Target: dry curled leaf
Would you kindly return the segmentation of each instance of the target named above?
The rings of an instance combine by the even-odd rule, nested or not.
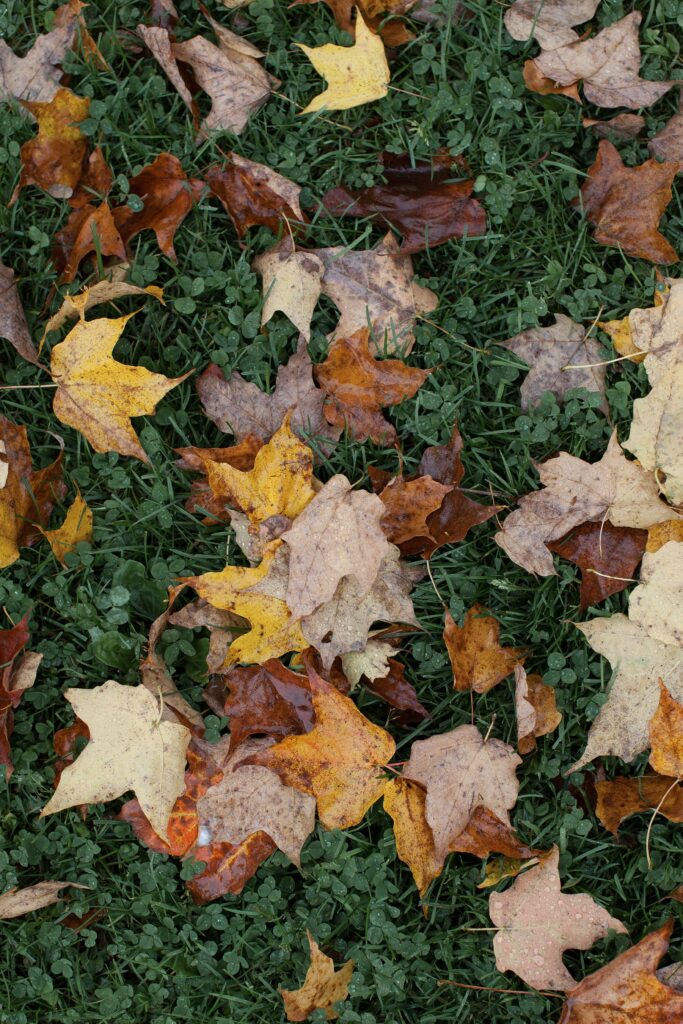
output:
[[[66,881],[43,881],[22,889],[13,888],[0,895],[0,920],[13,919],[54,904],[60,901],[60,891],[66,887],[70,887],[78,889],[88,889],[88,886]]]
[[[456,624],[447,609],[445,613],[444,643],[447,649],[453,672],[453,683],[455,691],[473,690],[478,693],[486,693],[513,672],[517,666],[522,664],[526,653],[524,649],[500,647],[500,625],[487,609],[480,605],[476,604],[467,611],[462,628]]]
[[[358,11],[356,19],[355,43],[350,47],[328,43],[322,46],[312,48],[300,43],[295,44],[305,53],[317,71],[327,81],[327,88],[313,99],[301,112],[302,114],[325,110],[344,110],[380,99],[387,95],[390,73],[382,38],[373,33],[364,20],[362,14]]]
[[[332,1020],[340,1016],[333,1008],[335,1004],[343,1001],[349,996],[348,988],[355,966],[352,960],[345,962],[339,970],[335,970],[334,961],[321,952],[311,933],[307,932],[311,961],[302,987],[296,990],[279,989],[284,1002],[285,1015],[288,1021],[297,1022],[304,1021],[316,1010],[324,1010],[327,1019]]]

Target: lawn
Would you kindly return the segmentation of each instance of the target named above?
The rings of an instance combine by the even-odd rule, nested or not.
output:
[[[317,831],[304,848],[301,873],[278,852],[262,866],[241,894],[196,907],[183,888],[196,866],[147,851],[115,816],[119,803],[94,806],[84,822],[75,810],[41,820],[37,815],[52,793],[54,731],[73,721],[63,689],[96,686],[108,678],[134,684],[150,624],[163,608],[166,589],[177,578],[223,567],[227,533],[184,509],[192,478],[174,465],[174,447],[230,444],[204,414],[191,377],[164,399],[156,416],[135,423],[152,464],[94,451],[81,435],[55,420],[49,390],[13,387],[35,384],[40,376],[3,341],[1,412],[28,428],[35,464],[46,465],[64,438],[66,474],[95,512],[94,544],[64,570],[41,543],[0,574],[0,604],[14,621],[32,607],[33,647],[45,655],[40,674],[16,715],[13,777],[0,785],[0,891],[49,878],[77,881],[91,888],[52,908],[6,923],[0,970],[1,1024],[182,1024],[271,1024],[285,1019],[278,987],[297,988],[308,966],[307,927],[328,954],[357,963],[341,1024],[533,1023],[557,1020],[562,1001],[530,993],[516,976],[496,972],[481,861],[454,854],[421,905],[409,869],[396,858],[391,822],[378,803],[361,824],[345,832]],[[454,241],[413,257],[419,280],[439,295],[438,309],[419,325],[410,364],[434,371],[415,397],[389,413],[400,437],[406,472],[414,471],[424,446],[445,443],[456,419],[462,429],[467,485],[506,506],[539,485],[534,465],[563,449],[592,462],[602,454],[612,429],[592,396],[579,392],[560,409],[551,395],[532,413],[520,414],[521,363],[494,343],[561,312],[586,326],[652,303],[654,266],[595,243],[579,212],[570,205],[596,152],[597,138],[581,124],[582,116],[609,117],[610,112],[527,91],[521,77],[526,48],[506,35],[499,2],[436,3],[444,26],[415,24],[416,39],[395,53],[390,94],[375,104],[321,117],[296,115],[318,90],[319,77],[295,43],[348,42],[323,3],[290,8],[275,0],[256,0],[238,15],[237,30],[266,53],[265,65],[283,84],[237,138],[226,133],[197,144],[186,107],[133,32],[147,17],[145,2],[92,0],[85,16],[111,70],[99,70],[74,53],[65,62],[71,89],[93,98],[85,128],[115,172],[114,201],[125,202],[127,179],[165,150],[179,157],[187,174],[199,174],[231,148],[303,185],[302,201],[311,204],[332,186],[362,187],[376,181],[378,151],[409,151],[417,160],[444,146],[467,159],[490,224],[486,237]],[[477,600],[500,618],[503,644],[531,649],[526,666],[555,687],[563,722],[524,762],[514,825],[532,847],[559,845],[564,890],[588,893],[628,926],[633,942],[683,908],[663,899],[682,880],[683,832],[660,817],[652,828],[650,870],[644,853],[648,815],[629,819],[616,841],[593,813],[594,765],[567,778],[563,774],[582,752],[588,727],[603,702],[611,670],[578,633],[578,569],[557,559],[558,575],[538,580],[513,564],[493,541],[495,518],[436,554],[413,596],[422,631],[405,638],[406,672],[432,717],[415,729],[398,729],[380,701],[361,690],[357,701],[366,715],[398,737],[397,761],[406,758],[411,742],[470,722],[470,695],[455,693],[443,639],[443,600],[457,619]],[[166,306],[148,300],[117,346],[117,358],[174,377],[214,362],[270,390],[277,368],[295,350],[297,331],[281,314],[260,330],[261,284],[250,262],[275,241],[264,227],[239,240],[222,207],[205,196],[175,235],[176,264],[161,254],[150,231],[134,239],[133,282],[164,287]],[[6,105],[1,107],[0,259],[16,270],[33,337],[39,339],[53,300],[52,238],[65,219],[65,204],[32,187],[7,208],[20,171],[19,146],[34,134],[31,124]],[[683,77],[679,54],[683,17],[678,0],[639,3],[644,77]],[[207,641],[200,633],[177,629],[165,633],[163,653],[183,694],[202,711]],[[342,473],[367,487],[367,466],[398,470],[396,451],[343,440],[326,454],[320,478]],[[53,0],[10,0],[0,13],[0,34],[20,53],[49,26]],[[608,367],[608,401],[622,439],[634,400],[648,390],[643,367],[622,360]],[[514,684],[510,679],[476,702],[476,724],[515,744]],[[367,222],[316,218],[309,244],[367,248],[381,233]],[[646,141],[675,111],[675,91],[645,112],[645,140],[617,144],[627,165],[647,159]],[[577,978],[602,966],[630,943],[620,935],[564,959]],[[310,352],[321,361],[337,311],[324,299],[314,315]],[[179,0],[180,35],[210,34],[197,3]],[[681,190],[662,220],[663,233],[683,252]],[[603,0],[595,23],[607,25],[633,8],[615,0]],[[99,907],[106,914],[77,932],[63,922]],[[626,610],[627,591],[586,615]],[[213,0],[210,13],[227,26],[235,17]],[[210,737],[225,731],[226,720],[207,717]],[[624,767],[609,757],[601,763],[609,778]],[[681,959],[680,926],[670,953]],[[439,986],[444,979],[483,989]],[[230,561],[241,557],[228,539]]]

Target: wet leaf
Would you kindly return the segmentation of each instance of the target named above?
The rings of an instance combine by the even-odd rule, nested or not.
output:
[[[453,684],[456,691],[473,690],[478,693],[486,693],[513,672],[517,665],[521,665],[526,654],[525,648],[504,648],[499,645],[500,627],[498,622],[484,606],[475,604],[466,614],[462,628],[457,625],[446,609],[445,615],[444,642],[448,652],[453,672]]]
[[[291,228],[308,222],[299,205],[300,186],[267,166],[247,159],[234,152],[228,152],[225,164],[210,166],[205,173],[205,178],[211,192],[222,204],[232,221],[239,236],[243,237],[251,226],[266,226],[275,234],[283,223]]]
[[[572,531],[566,538],[548,544],[549,550],[574,563],[581,568],[581,580],[579,606],[581,612],[628,587],[643,556],[648,535],[648,531],[613,526],[608,522],[584,523]]]

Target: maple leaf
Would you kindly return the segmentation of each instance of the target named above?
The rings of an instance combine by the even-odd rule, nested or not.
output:
[[[526,651],[520,648],[504,648],[499,645],[500,625],[487,609],[476,603],[467,611],[462,628],[456,624],[449,611],[445,611],[445,625],[443,637],[449,656],[453,673],[453,684],[456,691],[473,690],[478,693],[486,693],[513,672],[517,666],[523,663]]]
[[[6,102],[12,99],[26,101],[49,102],[57,92],[62,74],[60,66],[74,41],[77,25],[75,17],[67,17],[49,33],[37,36],[33,44],[24,57],[18,58],[9,47],[4,39],[0,39],[0,100]],[[68,7],[68,4],[57,10],[56,14]]]
[[[9,629],[0,631],[0,765],[5,767],[5,781],[9,780],[14,770],[11,755],[10,742],[14,726],[14,711],[18,706],[25,691],[34,685],[36,674],[42,658],[41,654],[28,651],[21,654],[30,639],[28,624],[29,614],[28,611],[20,621]]]
[[[346,961],[339,970],[335,970],[333,960],[321,952],[310,931],[307,930],[311,961],[302,987],[296,990],[279,989],[284,1002],[285,1013],[288,1021],[298,1022],[306,1020],[314,1010],[324,1010],[327,1020],[336,1019],[339,1015],[333,1008],[334,1004],[344,1001],[349,996],[348,988],[355,965],[353,960]]]
[[[74,551],[79,543],[84,542],[92,543],[93,533],[93,513],[79,492],[69,507],[63,524],[58,528],[51,530],[39,528],[49,543],[54,555],[61,564],[66,566],[66,555]]]
[[[568,86],[582,79],[585,99],[598,106],[611,107],[623,106],[633,109],[649,106],[663,96],[674,85],[672,81],[647,81],[638,76],[641,61],[638,30],[643,16],[638,11],[632,13],[603,29],[592,38],[545,50],[534,61],[542,74],[561,86]]]
[[[90,100],[77,96],[68,89],[60,88],[49,102],[24,101],[24,105],[38,121],[38,136],[21,145],[21,170],[19,182],[10,201],[10,205],[15,202],[22,189],[30,185],[35,185],[58,199],[69,198],[78,184],[87,150],[87,140],[77,125],[88,117]]]
[[[390,655],[395,652],[393,644],[376,638],[370,638],[363,651],[348,652],[341,655],[341,663],[343,672],[349,685],[349,692],[353,691],[359,684],[362,678],[370,682],[387,676],[390,671]]]
[[[203,474],[203,479],[192,482],[190,495],[184,506],[191,512],[200,512],[205,515],[204,522],[231,522],[236,513],[227,509],[224,498],[214,494],[209,485],[206,475],[206,460],[217,463],[227,463],[237,469],[245,471],[253,468],[256,455],[262,446],[261,441],[252,435],[247,436],[236,445],[224,448],[200,448],[192,447],[175,449],[180,456],[176,463],[182,469]]]
[[[510,859],[528,859],[539,855],[542,851],[530,848],[521,842],[509,823],[502,820],[488,808],[479,804],[473,811],[465,828],[451,843],[450,852],[466,853],[483,859],[494,853],[499,853]]]
[[[441,506],[445,496],[453,489],[453,485],[442,484],[428,476],[421,476],[411,480],[406,480],[402,477],[393,478],[378,494],[386,509],[381,521],[382,527],[390,542],[400,545],[416,538],[427,538],[430,532],[426,519]]]
[[[314,310],[321,292],[321,283],[324,272],[324,265],[317,255],[303,250],[295,251],[291,238],[287,236],[274,247],[256,258],[252,265],[262,278],[264,299],[261,320],[262,325],[268,323],[276,311],[283,312],[304,337],[306,341],[310,340],[310,325]]]
[[[266,226],[275,234],[283,223],[296,226],[307,223],[307,218],[301,211],[299,198],[302,187],[265,165],[249,160],[231,151],[222,167],[215,164],[206,170],[204,176],[211,192],[222,204],[232,221],[239,237],[243,237],[251,226]]]
[[[563,717],[556,707],[556,697],[554,688],[544,683],[540,675],[527,675],[522,665],[516,665],[514,670],[516,686],[515,701],[518,741],[517,745],[520,754],[527,754],[536,748],[536,739],[552,732],[557,728]]]
[[[656,552],[663,546],[671,541],[675,541],[679,542],[683,541],[683,519],[674,519],[651,527],[648,531],[646,549],[647,552],[652,553]]]
[[[623,113],[604,121],[588,118],[582,119],[582,126],[591,128],[596,135],[601,138],[615,138],[623,141],[632,139],[637,137],[645,127],[646,121],[642,116],[633,114]]]
[[[551,79],[542,74],[537,65],[535,60],[526,60],[523,67],[523,80],[528,89],[541,95],[563,95],[581,105],[582,100],[578,90],[578,81],[573,81],[565,86],[558,85]]]
[[[370,351],[375,355],[409,354],[415,343],[414,327],[416,319],[436,307],[438,300],[433,292],[417,284],[413,278],[413,265],[410,256],[400,254],[396,237],[390,232],[371,250],[350,250],[344,246],[310,250],[322,260],[325,268],[322,284],[323,294],[330,298],[340,311],[341,316],[329,340],[346,339],[371,325]]]
[[[256,568],[227,566],[220,572],[209,572],[197,577],[185,578],[182,582],[193,586],[199,595],[215,607],[239,615],[248,620],[252,628],[231,644],[225,666],[229,667],[237,662],[261,664],[288,652],[304,650],[309,644],[302,634],[299,620],[293,617],[285,601],[288,575],[288,548],[280,541],[276,540],[265,546],[261,564]]]
[[[389,550],[389,544],[379,524],[385,508],[377,497],[364,491],[353,491],[350,482],[343,475],[336,475],[327,482],[282,537],[290,552],[289,576],[286,601],[295,617],[306,617],[331,600],[340,581],[350,576],[357,580],[359,600],[367,597],[378,574],[382,561]],[[357,558],[358,550],[362,551],[362,559]]]
[[[398,549],[391,544],[367,595],[363,596],[362,587],[355,575],[348,575],[340,581],[332,599],[301,621],[303,636],[320,654],[324,668],[329,669],[337,656],[365,649],[371,627],[376,622],[398,622],[416,625],[417,621],[409,594],[417,576],[400,561]]]
[[[48,321],[44,328],[43,339],[53,330],[58,330],[68,319],[77,318],[83,319],[86,311],[101,303],[113,301],[128,296],[140,296],[151,295],[163,304],[163,289],[153,285],[141,287],[125,281],[104,279],[76,294],[65,295],[61,307]]]
[[[288,413],[281,426],[267,443],[257,452],[252,470],[240,471],[227,462],[215,462],[210,459],[204,460],[209,486],[215,495],[244,512],[253,525],[265,524],[276,516],[285,520],[284,529],[294,519],[302,513],[315,497],[313,486],[313,457],[311,449],[292,432]]]
[[[144,200],[144,208],[137,212],[128,205],[118,207],[113,211],[114,223],[126,246],[141,231],[149,229],[154,230],[160,250],[170,259],[177,260],[173,242],[176,230],[199,199],[204,189],[204,182],[187,177],[179,160],[171,154],[162,152],[137,175],[129,180],[129,191]]]
[[[112,800],[129,790],[135,791],[141,807],[157,835],[166,840],[169,817],[176,799],[183,792],[186,752],[191,733],[184,725],[159,720],[159,703],[144,686],[124,686],[110,680],[91,690],[69,688],[64,694],[78,716],[89,728],[90,742],[74,763],[63,770],[56,792],[41,812],[41,817],[85,803],[97,803]]]
[[[675,505],[683,504],[683,456],[680,440],[683,429],[683,346],[681,344],[678,361],[658,375],[650,392],[634,403],[632,424],[629,436],[624,446],[635,455],[643,466],[652,472],[661,483],[661,491]],[[651,357],[645,359],[646,370]]]
[[[500,929],[493,940],[498,971],[512,970],[528,984],[536,989],[569,990],[577,984],[562,962],[562,953],[567,949],[589,949],[596,940],[606,936],[609,930],[626,933],[626,927],[594,902],[588,894],[567,895],[561,892],[561,883],[558,869],[559,851],[556,845],[539,863],[518,877],[510,888],[502,893],[493,893],[489,900],[489,913],[494,924]]]
[[[652,749],[649,760],[651,766],[658,774],[676,778],[683,776],[683,705],[673,698],[664,684],[660,679],[660,700],[656,711],[650,722],[649,729],[650,744]]]
[[[644,629],[649,636],[666,644],[683,646],[683,545],[675,541],[670,541],[654,553],[645,553],[640,574],[640,585],[633,590],[629,597],[629,620]]]
[[[521,406],[524,411],[538,404],[544,394],[549,391],[561,402],[571,389],[582,388],[603,395],[601,410],[607,414],[608,408],[604,396],[606,367],[602,358],[601,345],[586,333],[584,327],[561,314],[555,314],[555,323],[547,327],[532,328],[496,344],[508,349],[529,366],[530,370],[521,387]]]
[[[521,760],[511,747],[496,739],[485,740],[475,726],[463,725],[453,730],[413,743],[409,760],[404,770],[404,777],[420,783],[426,790],[426,818],[434,837],[436,856],[443,860],[467,825],[475,808],[482,805],[492,812],[505,824],[509,826],[508,810],[515,805],[519,785],[514,773]]]
[[[648,149],[652,156],[661,161],[683,163],[683,109],[681,97],[679,94],[679,109],[669,120],[666,124],[648,143]]]
[[[6,338],[20,356],[33,364],[38,364],[38,354],[33,343],[23,307],[20,298],[14,273],[12,269],[0,262],[0,337]]]
[[[429,713],[419,700],[414,686],[405,677],[405,670],[403,665],[395,659],[389,657],[388,662],[389,672],[382,678],[375,678],[367,683],[367,688],[400,713],[393,720],[399,724],[406,725],[429,717]]]
[[[407,864],[411,871],[420,896],[424,895],[432,881],[439,876],[443,868],[444,859],[437,856],[434,845],[434,838],[430,827],[427,822],[425,810],[426,794],[424,789],[417,783],[399,776],[388,781],[384,791],[383,808],[392,819],[397,853],[400,860]]]
[[[352,47],[339,46],[331,43],[312,48],[300,43],[295,44],[305,53],[317,71],[327,81],[327,88],[317,96],[300,112],[301,114],[310,113],[322,110],[343,110],[380,99],[387,95],[390,73],[382,40],[380,36],[373,33],[364,20],[362,14],[358,11],[356,19],[355,41]]]
[[[680,166],[676,163],[659,163],[653,159],[634,167],[626,167],[611,141],[603,140],[599,143],[596,161],[589,169],[581,190],[581,197],[573,200],[573,206],[580,206],[588,219],[596,227],[595,240],[605,245],[620,247],[628,254],[662,264],[678,262],[679,258],[673,247],[658,230],[659,219],[672,198],[671,186]]]
[[[597,780],[596,785],[597,798],[595,813],[605,828],[616,835],[621,822],[632,815],[656,809],[657,813],[676,823],[683,823],[683,787],[672,785],[675,780],[657,775],[650,774],[637,778],[618,777],[612,780]]]
[[[326,829],[349,828],[361,821],[367,811],[382,795],[386,783],[380,771],[392,758],[396,745],[390,735],[364,717],[352,702],[311,669],[309,679],[316,724],[309,733],[287,737],[268,749],[250,757],[248,762],[262,765],[277,773],[286,784],[316,797],[320,822]]]
[[[62,453],[48,466],[37,471],[33,467],[26,428],[12,423],[0,414],[0,471],[4,480],[0,489],[0,568],[6,568],[19,558],[19,547],[30,546],[40,537],[39,525],[47,526],[54,503],[64,497],[66,489],[62,479]]]
[[[289,410],[291,427],[300,436],[335,438],[339,436],[339,429],[328,424],[323,414],[324,393],[315,386],[312,375],[313,368],[304,338],[300,338],[295,353],[287,363],[278,367],[275,387],[271,395],[266,394],[235,371],[227,380],[219,366],[211,363],[197,380],[197,390],[206,415],[223,431],[234,434],[239,442],[251,435],[266,442],[279,427],[285,415]]]
[[[278,88],[280,82],[268,74],[258,63],[264,55],[254,45],[222,26],[206,15],[219,41],[217,46],[200,35],[180,43],[174,42],[167,28],[138,26],[137,31],[176,89],[196,121],[197,109],[192,93],[186,84],[177,62],[189,65],[199,86],[208,94],[212,102],[209,115],[202,121],[199,134],[202,139],[213,131],[230,131],[240,134],[245,128],[251,114],[256,112],[267,100],[273,88]]]
[[[327,192],[321,200],[322,207],[329,215],[368,218],[403,234],[404,238],[400,251],[411,254],[436,247],[453,238],[483,235],[486,230],[486,219],[484,210],[477,200],[471,198],[475,179],[448,184],[455,161],[447,151],[437,151],[433,161],[416,161],[414,165],[409,154],[381,153],[382,173],[387,182],[358,191],[339,186]]]
[[[346,428],[355,440],[362,441],[369,438],[379,444],[390,444],[396,440],[396,430],[383,417],[381,409],[413,396],[432,372],[409,367],[399,359],[374,359],[369,350],[369,331],[364,329],[345,339],[340,338],[331,344],[326,360],[315,368],[316,379],[328,397],[324,412],[331,425]]]
[[[113,187],[113,175],[104,158],[101,150],[98,146],[88,157],[83,166],[78,184],[68,201],[69,205],[74,209],[78,209],[92,202],[95,197],[101,202],[105,200]]]
[[[131,423],[131,417],[153,414],[158,401],[190,374],[171,379],[143,368],[120,363],[113,358],[112,351],[133,313],[116,319],[103,318],[78,322],[62,342],[53,348],[51,354],[51,376],[57,387],[52,408],[60,421],[80,431],[97,452],[114,451],[150,462]]]
[[[589,20],[594,16],[600,0],[532,0],[517,0],[505,11],[504,24],[509,34],[517,41],[526,41],[534,38],[544,50],[551,50],[577,41],[579,37],[572,27]]]
[[[79,889],[88,889],[88,886],[68,881],[43,881],[25,888],[11,888],[0,895],[0,920],[4,920],[16,918],[59,902],[59,893],[63,888],[68,887]]]
[[[581,568],[581,580],[579,606],[580,612],[627,588],[643,555],[648,535],[647,531],[614,527],[607,521],[582,524],[564,538],[548,545],[549,550],[571,561]]]
[[[102,257],[111,256],[122,260],[126,259],[125,245],[117,229],[111,209],[107,203],[103,201],[97,208],[88,203],[73,210],[65,225],[55,236],[52,256],[55,267],[60,275],[60,283],[67,283],[73,281],[84,258],[93,252]]]
[[[631,1024],[677,1024],[683,1015],[683,994],[658,979],[656,971],[657,965],[667,951],[674,921],[669,921],[598,971],[586,977],[568,993],[559,1024],[617,1024],[619,1016]]]
[[[230,893],[235,895],[239,894],[261,865],[266,860],[276,851],[276,844],[263,832],[257,832],[248,837],[245,841],[237,846],[227,843],[216,843],[195,848],[193,854],[195,861],[206,863],[206,869],[185,884],[195,903],[202,905]]]
[[[207,654],[207,669],[209,673],[219,672],[224,665],[229,647],[238,632],[249,626],[248,621],[228,612],[216,609],[202,598],[191,602],[178,611],[169,614],[168,621],[171,625],[192,629],[196,628],[209,629],[209,648]]]
[[[630,462],[626,459],[614,433],[601,460],[591,465],[565,452],[537,467],[544,489],[522,497],[518,502],[519,508],[508,516],[494,539],[514,562],[530,572],[543,576],[556,575],[548,544],[563,537],[576,527],[586,522],[608,522],[617,527],[645,528],[672,518],[671,509],[661,500],[654,479],[636,462]]]
[[[610,617],[574,624],[586,637],[591,648],[608,659],[615,669],[615,674],[607,699],[590,727],[585,751],[569,771],[576,771],[599,755],[616,755],[628,762],[649,746],[648,725],[656,710],[659,696],[658,679],[665,679],[672,695],[678,700],[683,700],[683,663],[680,646],[664,643],[648,635],[642,627],[622,614],[616,614]]]

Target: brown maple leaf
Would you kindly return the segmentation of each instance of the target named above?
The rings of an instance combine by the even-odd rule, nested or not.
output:
[[[516,666],[522,664],[527,651],[523,649],[501,647],[499,643],[500,625],[488,610],[476,603],[466,612],[463,627],[459,627],[446,609],[445,615],[444,642],[448,652],[453,672],[453,684],[456,691],[473,690],[478,693],[486,693],[513,672]]]
[[[574,563],[581,568],[581,581],[579,607],[581,612],[628,587],[645,550],[648,535],[648,531],[622,527],[615,527],[608,523],[593,522],[580,525],[566,537],[548,544],[549,550]]]
[[[341,1002],[348,997],[348,988],[355,966],[352,960],[346,961],[339,970],[335,970],[333,959],[321,952],[311,933],[307,932],[311,961],[302,987],[295,990],[279,989],[284,1002],[285,1013],[288,1021],[299,1022],[306,1020],[315,1010],[324,1010],[328,1020],[336,1019],[339,1015],[333,1008],[336,1003]]]
[[[88,157],[83,166],[79,180],[75,189],[68,202],[73,209],[78,209],[94,201],[103,202],[111,190],[113,183],[113,175],[99,147],[97,147]]]
[[[355,38],[355,22],[353,18],[354,6],[359,9],[364,20],[374,31],[380,34],[386,46],[394,47],[402,45],[415,38],[402,16],[412,9],[419,0],[325,0],[332,12],[338,27]],[[318,2],[318,0],[292,0],[291,7]]]
[[[97,207],[88,203],[73,210],[62,229],[55,236],[52,254],[54,264],[59,274],[61,283],[68,283],[75,279],[81,261],[88,255],[96,253],[103,257],[114,257],[121,261],[126,260],[126,249],[115,222],[112,211],[107,203],[103,202]]]
[[[17,352],[30,363],[38,364],[38,353],[33,343],[28,325],[17,287],[14,271],[0,262],[0,337],[6,338]]]
[[[536,739],[553,731],[557,728],[563,716],[557,709],[555,689],[544,683],[540,675],[527,675],[522,665],[515,665],[515,703],[519,752],[525,755],[536,748]]]
[[[676,823],[683,823],[683,785],[674,786],[674,779],[652,774],[648,774],[638,778],[619,776],[612,780],[600,780],[596,782],[597,801],[595,811],[597,816],[606,829],[616,835],[622,822],[630,816],[657,808],[657,813]]]
[[[302,212],[299,204],[300,186],[265,165],[251,161],[234,152],[229,152],[223,166],[214,165],[208,168],[204,175],[211,192],[222,204],[232,221],[239,236],[243,237],[251,226],[267,226],[275,235],[283,222],[294,227],[307,223],[307,218]]]
[[[661,161],[683,164],[683,93],[679,97],[679,109],[666,124],[648,143],[648,149],[652,156]]]

